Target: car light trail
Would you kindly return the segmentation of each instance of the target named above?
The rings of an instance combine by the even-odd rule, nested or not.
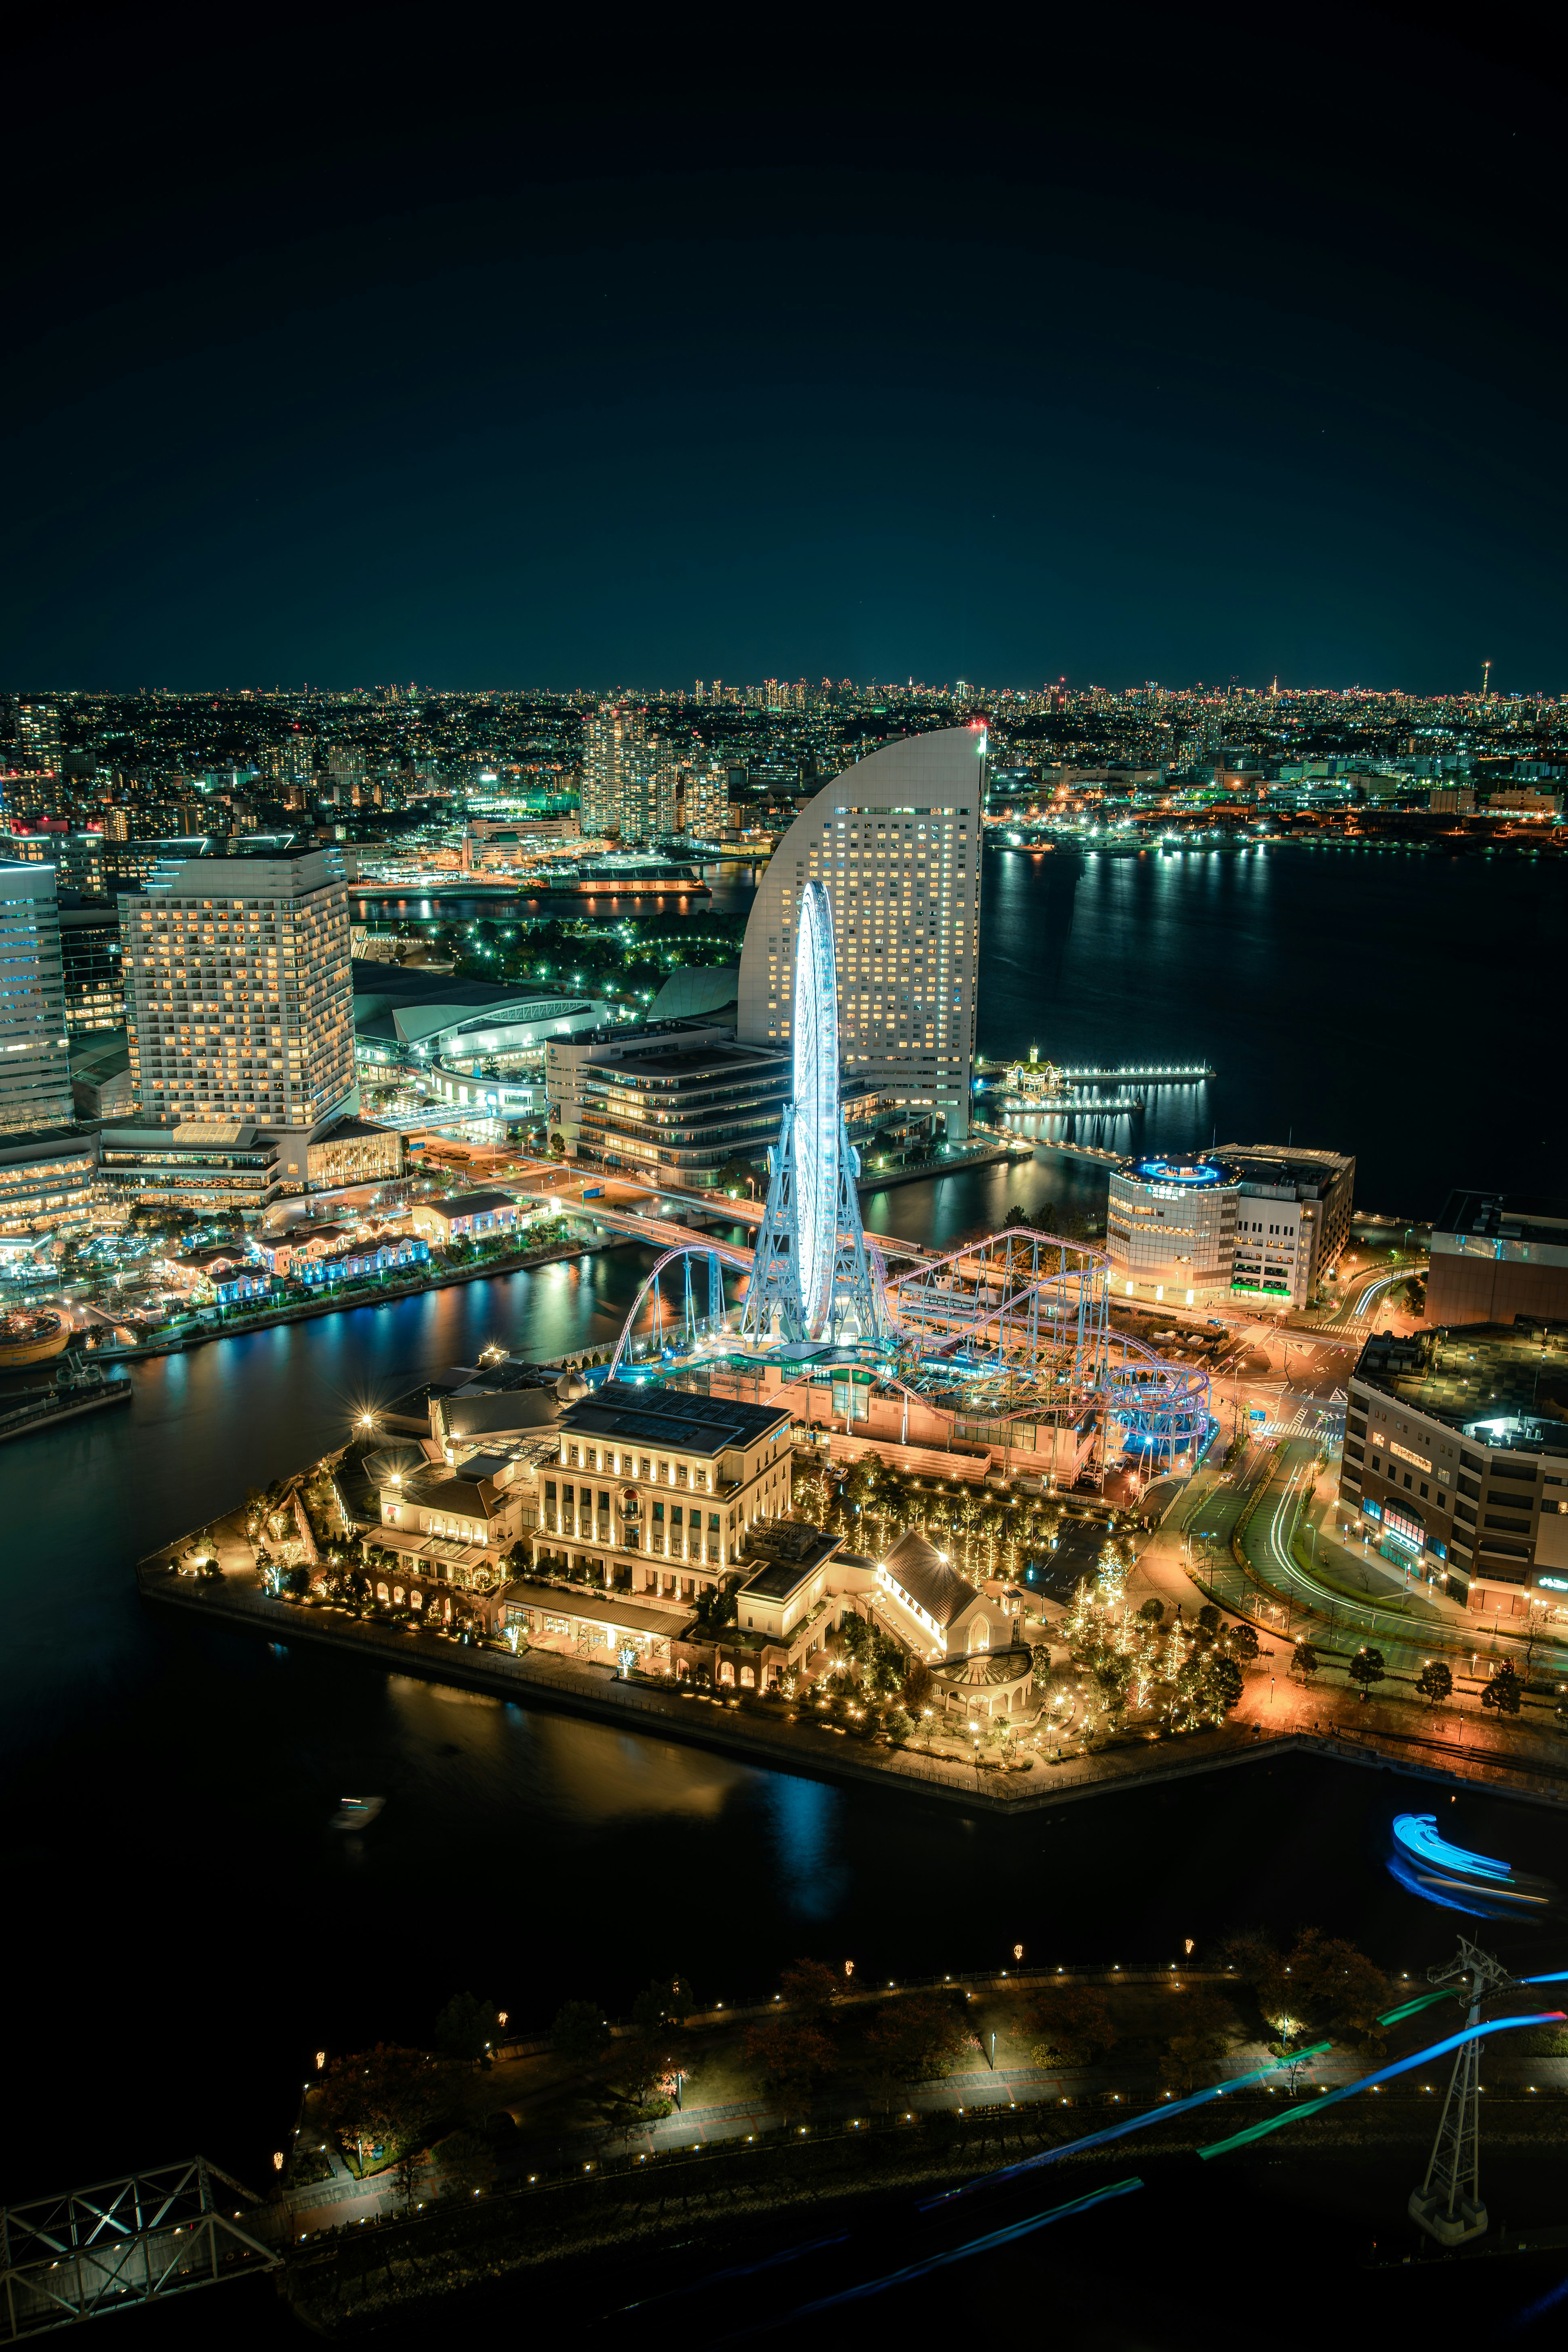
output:
[[[1328,2053],[1332,2043],[1327,2042],[1303,2049],[1266,2066],[1121,2121],[1086,2137],[1033,2156],[923,2201],[917,2210],[924,2213],[980,2189],[999,2185],[1062,2158],[1111,2142],[1159,2122],[1193,2110],[1260,2081],[1270,2074]]]
[[[942,2268],[976,2255],[995,2251],[1038,2230],[1140,2189],[1144,2185],[1140,2178],[1132,2177],[916,2263],[787,2312],[780,2313],[718,2340],[719,2345],[733,2344],[780,2326],[793,2324],[923,2277]]]
[[[1433,2045],[1315,2099],[1267,2118],[1222,2141],[1198,2150],[1200,2158],[1206,2160],[1258,2140],[1304,2115],[1319,2115],[1333,2105],[1440,2058],[1478,2039],[1508,2031],[1568,2021],[1564,2012],[1542,2012],[1468,2027]]]

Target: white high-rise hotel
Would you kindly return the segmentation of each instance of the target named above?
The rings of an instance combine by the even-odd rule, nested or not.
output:
[[[839,996],[839,1046],[844,1090],[871,1089],[942,1113],[951,1139],[968,1132],[976,1002],[985,735],[983,727],[966,726],[890,743],[847,771],[816,795],[785,834],[764,873],[748,921],[740,971],[738,1035],[743,1042],[784,1044],[791,1040],[795,953],[801,894],[811,880],[825,885],[832,909]]]
[[[329,1118],[356,1109],[347,891],[340,851],[273,845],[246,855],[187,859],[137,896],[121,898],[120,909],[132,1079],[139,1105],[147,1114],[185,1121],[243,1121],[279,1135],[304,1137]]]

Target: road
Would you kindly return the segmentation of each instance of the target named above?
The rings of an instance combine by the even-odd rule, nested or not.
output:
[[[1237,1529],[1253,1577],[1277,1601],[1271,1629],[1287,1641],[1307,1637],[1320,1649],[1347,1652],[1365,1644],[1378,1648],[1391,1672],[1416,1675],[1430,1657],[1442,1654],[1456,1671],[1471,1672],[1473,1659],[1489,1660],[1500,1648],[1519,1656],[1524,1641],[1425,1591],[1363,1546],[1344,1543],[1320,1526],[1309,1550],[1321,1573],[1294,1558],[1290,1538],[1313,1481],[1318,1440],[1304,1433],[1253,1444],[1232,1474],[1203,1472],[1194,1481],[1141,1562],[1152,1590],[1169,1601],[1180,1598],[1189,1612],[1198,1598],[1190,1570],[1195,1570],[1229,1607],[1239,1607],[1247,1581],[1232,1550]],[[1568,1673],[1568,1649],[1559,1643],[1537,1643],[1532,1655],[1538,1674]]]

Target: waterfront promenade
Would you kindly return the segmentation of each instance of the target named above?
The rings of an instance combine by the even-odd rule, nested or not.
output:
[[[1348,1719],[1345,1694],[1315,1693],[1316,1715],[1272,1710],[1270,1676],[1254,1669],[1236,1717],[1215,1729],[1164,1734],[1140,1728],[1093,1752],[1055,1759],[1038,1754],[1006,1768],[862,1742],[825,1722],[758,1701],[743,1702],[620,1676],[614,1668],[538,1650],[513,1655],[504,1645],[465,1642],[447,1633],[363,1617],[342,1607],[271,1598],[260,1590],[245,1547],[231,1535],[216,1580],[182,1575],[173,1562],[186,1539],[139,1564],[137,1580],[143,1598],[273,1642],[304,1641],[390,1671],[486,1692],[523,1706],[544,1705],[658,1737],[714,1749],[760,1767],[867,1784],[963,1808],[1020,1816],[1104,1794],[1184,1780],[1232,1767],[1258,1767],[1291,1753],[1314,1754],[1440,1781],[1481,1783],[1500,1792],[1568,1804],[1568,1769],[1557,1776],[1526,1754],[1428,1749],[1361,1713]]]

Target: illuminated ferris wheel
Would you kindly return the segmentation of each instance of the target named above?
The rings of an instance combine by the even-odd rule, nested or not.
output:
[[[802,891],[792,1002],[793,1099],[784,1111],[742,1319],[742,1330],[753,1339],[815,1340],[879,1337],[889,1328],[885,1300],[867,1252],[856,1187],[860,1163],[845,1133],[839,1093],[837,992],[832,915],[826,890],[813,881]]]

